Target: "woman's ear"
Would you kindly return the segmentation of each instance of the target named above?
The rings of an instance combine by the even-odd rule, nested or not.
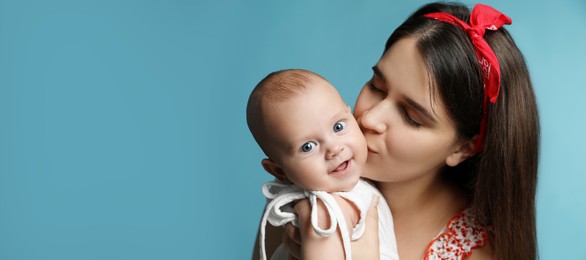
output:
[[[455,167],[456,166],[460,163],[473,156],[474,154],[474,150],[475,146],[474,144],[477,137],[478,136],[474,136],[474,137],[470,139],[455,146],[452,152],[446,159],[446,164],[451,167]]]
[[[261,163],[263,167],[267,172],[275,177],[280,181],[288,183],[289,181],[287,177],[282,169],[277,163],[272,160],[268,158],[266,158],[261,161]]]

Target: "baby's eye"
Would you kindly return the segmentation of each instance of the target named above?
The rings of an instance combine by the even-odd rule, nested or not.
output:
[[[336,133],[342,131],[345,127],[346,123],[342,121],[338,121],[340,122],[336,122],[333,127],[333,131]]]
[[[304,143],[301,147],[301,151],[305,153],[309,152],[314,149],[317,144],[315,142],[311,141],[308,142]]]

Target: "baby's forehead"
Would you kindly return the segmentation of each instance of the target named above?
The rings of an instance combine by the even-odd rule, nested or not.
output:
[[[298,90],[294,93],[290,93],[286,98],[276,99],[265,99],[263,103],[263,112],[265,115],[270,114],[274,117],[280,118],[290,118],[294,114],[303,113],[304,118],[312,118],[319,114],[331,114],[338,113],[341,108],[348,107],[344,101],[331,86],[307,86],[306,88]],[[316,104],[320,104],[322,103],[333,104],[333,106],[321,106],[319,111],[315,110],[311,113],[307,113],[306,107],[315,107]],[[275,116],[280,113],[283,117]]]
[[[314,129],[316,125],[329,124],[338,117],[351,112],[349,108],[343,100],[339,97],[324,94],[320,96],[318,93],[299,93],[287,100],[276,101],[265,107],[264,115],[265,127],[269,129],[278,124],[294,125],[297,130],[301,131]],[[322,105],[319,103],[325,103]]]

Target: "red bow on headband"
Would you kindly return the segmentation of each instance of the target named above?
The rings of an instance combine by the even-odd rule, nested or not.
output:
[[[425,14],[424,17],[433,18],[437,20],[450,23],[458,26],[466,31],[475,48],[477,57],[481,67],[483,78],[485,95],[483,107],[483,114],[478,137],[475,146],[475,153],[480,150],[485,136],[488,111],[488,99],[491,103],[495,103],[499,93],[500,87],[500,67],[496,56],[491,48],[484,39],[485,30],[497,30],[506,24],[512,24],[512,19],[495,9],[489,6],[481,4],[476,4],[473,9],[470,16],[470,25],[450,14],[441,12]]]

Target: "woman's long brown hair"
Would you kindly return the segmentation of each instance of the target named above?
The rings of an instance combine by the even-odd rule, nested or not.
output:
[[[536,259],[537,255],[535,212],[535,199],[539,150],[539,122],[536,102],[528,70],[522,55],[506,29],[502,28],[497,31],[486,32],[485,38],[497,56],[501,70],[501,90],[496,103],[490,105],[486,136],[483,149],[480,153],[452,168],[447,167],[442,174],[447,178],[459,184],[469,196],[478,219],[483,225],[491,227],[490,245],[494,248],[495,259]],[[479,131],[484,93],[482,77],[474,49],[464,30],[454,25],[423,17],[425,13],[440,12],[447,12],[468,23],[470,13],[469,9],[461,4],[449,3],[433,3],[424,6],[418,10],[393,32],[386,44],[385,51],[400,38],[410,37],[416,39],[418,48],[427,64],[428,70],[434,81],[431,94],[435,97],[440,98],[452,120],[455,122],[459,137],[463,139],[472,139]]]

